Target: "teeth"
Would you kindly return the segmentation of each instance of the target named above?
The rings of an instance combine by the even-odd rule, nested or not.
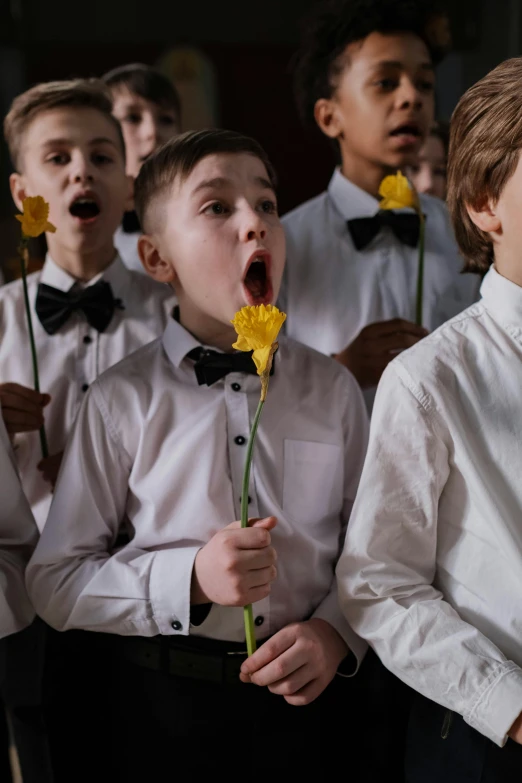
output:
[[[262,257],[255,257],[252,263],[264,263],[264,258]]]
[[[87,198],[77,198],[74,203],[81,204],[88,204],[95,203],[94,200],[95,199]]]

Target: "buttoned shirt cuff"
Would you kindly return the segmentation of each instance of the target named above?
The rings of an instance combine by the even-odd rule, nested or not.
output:
[[[188,635],[190,630],[190,599],[192,574],[195,557],[201,546],[193,546],[159,551],[155,554],[150,576],[150,598],[154,620],[161,635]]]
[[[329,623],[339,634],[348,646],[349,650],[355,657],[356,661],[356,665],[346,673],[341,669],[337,672],[341,676],[354,676],[357,672],[363,660],[368,648],[367,643],[356,634],[345,619],[340,609],[337,594],[337,585],[335,582],[335,587],[331,590],[314,612],[312,617],[322,619]]]
[[[512,662],[508,662],[502,666],[501,673],[496,672],[496,676],[486,687],[473,707],[469,716],[465,716],[466,721],[475,729],[502,747],[507,741],[508,732],[516,719],[522,712],[522,669]]]

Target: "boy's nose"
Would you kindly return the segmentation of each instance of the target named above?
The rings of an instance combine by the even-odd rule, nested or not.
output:
[[[266,229],[262,228],[258,228],[260,229],[252,229],[248,232],[247,236],[247,240],[252,240],[258,238],[263,239],[266,235]]]
[[[83,158],[78,158],[73,164],[71,171],[73,181],[78,183],[85,182],[91,182],[94,177],[94,169],[92,164],[87,160]]]
[[[423,102],[423,98],[422,94],[412,82],[406,81],[402,86],[399,93],[399,103],[401,108],[420,108]]]

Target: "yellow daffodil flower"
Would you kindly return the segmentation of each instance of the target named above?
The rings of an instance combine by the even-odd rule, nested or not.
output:
[[[252,357],[261,380],[261,391],[260,400],[253,421],[247,446],[242,486],[241,505],[241,528],[248,527],[248,502],[250,473],[255,439],[263,406],[266,399],[273,356],[278,347],[277,338],[280,330],[286,318],[286,314],[273,305],[259,306],[245,306],[237,313],[231,322],[234,326],[238,337],[237,341],[233,344],[233,348],[244,352],[253,351]],[[245,633],[248,655],[252,655],[256,649],[256,640],[252,604],[244,606],[244,617]]]
[[[48,221],[49,213],[49,204],[40,196],[28,197],[23,200],[23,215],[16,215],[16,219],[22,224],[22,233],[27,237],[37,237],[46,232],[54,233],[57,229]]]
[[[413,207],[417,212],[419,207],[417,194],[407,179],[399,170],[396,175],[391,175],[384,178],[381,183],[379,189],[379,194],[382,198],[379,205],[380,209],[387,210],[399,209],[407,207]]]
[[[273,305],[262,305],[258,306],[245,306],[236,314],[232,322],[238,335],[238,339],[232,347],[241,351],[253,351],[253,359],[256,365],[257,371],[260,376],[270,370],[269,361],[273,353],[272,347],[276,342],[278,334],[286,318],[286,314]]]

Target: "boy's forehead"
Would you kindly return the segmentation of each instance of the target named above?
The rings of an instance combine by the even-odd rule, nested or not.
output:
[[[267,170],[260,158],[250,152],[218,152],[207,155],[198,162],[185,180],[179,183],[180,189],[187,190],[191,193],[196,193],[207,187],[218,187],[256,185],[272,188]]]
[[[61,142],[72,145],[79,144],[88,144],[96,141],[110,143],[120,151],[121,145],[116,128],[111,120],[97,109],[86,107],[58,107],[38,113],[30,123],[25,132],[23,146],[27,149],[40,149],[54,142]]]
[[[347,45],[346,53],[350,64],[355,65],[359,64],[368,66],[391,65],[406,67],[419,67],[429,71],[433,71],[433,66],[430,53],[426,44],[415,32],[400,31],[391,33],[385,33],[373,32],[362,40]]]

